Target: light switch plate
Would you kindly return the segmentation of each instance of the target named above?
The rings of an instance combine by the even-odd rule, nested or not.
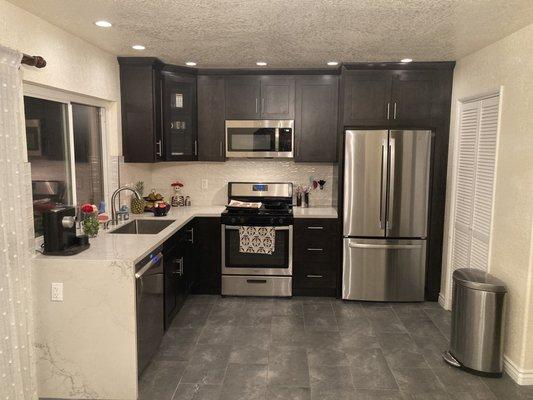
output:
[[[51,286],[51,301],[62,302],[63,300],[63,283],[52,283]]]
[[[208,180],[206,179],[202,179],[202,181],[201,186],[203,190],[204,190],[208,189]]]

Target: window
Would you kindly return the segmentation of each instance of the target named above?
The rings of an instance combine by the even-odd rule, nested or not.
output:
[[[26,125],[26,136],[28,160],[31,164],[35,236],[42,236],[42,212],[62,204],[78,204],[89,202],[97,204],[104,199],[104,195],[101,118],[102,109],[98,107],[74,103],[60,102],[25,95],[24,102]]]
[[[460,107],[459,118],[459,136],[457,162],[455,174],[455,204],[453,226],[452,270],[468,267],[476,268],[484,270],[488,269],[493,207],[493,200],[500,97],[498,95],[490,97],[462,103]]]

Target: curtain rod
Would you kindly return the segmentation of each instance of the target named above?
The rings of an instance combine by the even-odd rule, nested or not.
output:
[[[33,56],[25,54],[24,53],[22,58],[21,63],[24,64],[38,68],[44,68],[47,64],[43,57],[39,56]]]

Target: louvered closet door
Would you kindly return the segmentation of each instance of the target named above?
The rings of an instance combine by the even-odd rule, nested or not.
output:
[[[458,158],[456,177],[456,189],[452,261],[453,269],[471,267],[487,270],[490,239],[490,231],[492,215],[498,120],[499,96],[473,102],[465,103],[461,106],[460,120]]]
[[[475,181],[476,148],[477,140],[477,134],[480,116],[480,103],[464,103],[461,108],[460,119],[458,153],[458,157],[456,174],[455,207],[452,265],[454,269],[469,267],[471,240],[471,226],[473,210],[473,197]]]
[[[472,238],[470,254],[470,262],[471,266],[476,268],[485,269],[488,264],[488,259],[490,239],[490,230],[492,218],[492,212],[494,184],[499,105],[499,97],[481,100],[480,122],[478,131],[476,165],[475,188],[473,203],[472,234]]]

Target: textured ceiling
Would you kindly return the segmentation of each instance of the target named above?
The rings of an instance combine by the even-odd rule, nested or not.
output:
[[[407,57],[420,61],[455,60],[489,44],[533,22],[533,0],[218,0],[151,0],[9,0],[14,4],[114,54],[122,56],[156,56],[169,63],[181,64],[189,60],[198,61],[198,67],[255,67],[255,62],[261,60],[268,61],[268,67],[324,67],[326,61],[395,61]],[[98,28],[92,22],[103,19],[114,23],[111,29]],[[131,44],[143,44],[147,49],[142,52],[132,50]]]

